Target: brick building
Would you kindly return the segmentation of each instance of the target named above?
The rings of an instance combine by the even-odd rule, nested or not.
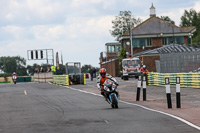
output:
[[[152,7],[150,9],[150,18],[149,18],[142,23],[135,27],[131,29],[131,34],[128,32],[124,34],[119,38],[119,42],[121,43],[121,47],[126,49],[126,52],[130,54],[132,56],[140,52],[146,51],[147,50],[151,50],[164,46],[174,43],[181,45],[187,45],[192,43],[192,33],[196,31],[196,27],[195,26],[185,27],[179,27],[162,19],[158,17],[156,17],[156,13],[152,3]],[[152,63],[148,63],[147,67],[150,68],[150,71],[156,71],[155,62],[155,60],[159,60],[159,56],[157,55],[153,55],[149,56],[145,56],[141,57],[141,61],[146,62],[150,62]],[[107,59],[111,59],[108,53],[107,55]],[[105,62],[100,62],[101,68],[102,67],[103,67],[101,64],[104,63],[105,65]]]

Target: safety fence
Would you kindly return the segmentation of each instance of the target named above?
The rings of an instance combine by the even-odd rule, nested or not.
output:
[[[53,75],[53,83],[55,84],[64,85],[68,85],[69,87],[69,76],[67,75]]]
[[[165,78],[169,78],[170,84],[173,87],[177,86],[176,85],[176,77],[180,77],[180,86],[183,87],[200,88],[200,73],[158,73],[150,72],[152,73],[148,73],[148,85],[163,86],[165,86]]]
[[[63,85],[67,85],[68,86],[74,84],[84,84],[85,86],[86,83],[85,78],[86,78],[85,74],[83,75],[78,75],[80,76],[76,75],[78,76],[72,75],[68,76],[70,75],[53,75],[53,82],[54,84]],[[77,78],[77,77],[81,77],[82,78]]]

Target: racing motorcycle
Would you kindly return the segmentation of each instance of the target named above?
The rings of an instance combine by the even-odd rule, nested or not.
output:
[[[17,75],[13,75],[12,78],[14,84],[16,84],[17,80]]]
[[[110,104],[112,108],[118,108],[118,100],[119,94],[117,90],[118,83],[116,79],[112,77],[108,77],[110,78],[106,80],[103,85],[104,87],[104,95],[106,99],[106,101]]]

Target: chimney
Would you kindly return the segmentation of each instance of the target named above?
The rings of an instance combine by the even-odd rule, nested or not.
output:
[[[150,17],[155,17],[156,15],[156,11],[154,5],[153,7],[153,2],[152,5],[150,9]]]

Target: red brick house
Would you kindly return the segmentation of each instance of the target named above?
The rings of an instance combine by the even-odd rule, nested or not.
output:
[[[128,32],[122,35],[119,39],[122,48],[126,48],[126,52],[130,54],[133,58],[133,55],[143,51],[155,49],[160,47],[174,43],[182,45],[186,45],[191,44],[192,40],[191,39],[192,33],[196,31],[196,27],[195,26],[187,27],[179,27],[162,19],[158,17],[156,17],[155,9],[152,4],[152,6],[150,9],[150,18],[149,18],[142,23],[132,29],[131,30],[131,37],[129,32]],[[145,65],[150,68],[150,71],[156,71],[155,62],[155,60],[160,60],[160,59],[159,55],[150,54],[152,55],[150,56],[143,56],[140,61],[147,62],[151,62]],[[101,67],[105,67],[101,64],[104,63],[105,65],[105,62],[100,62]],[[108,53],[108,58],[110,59]],[[132,44],[129,43],[133,42],[132,43]]]

